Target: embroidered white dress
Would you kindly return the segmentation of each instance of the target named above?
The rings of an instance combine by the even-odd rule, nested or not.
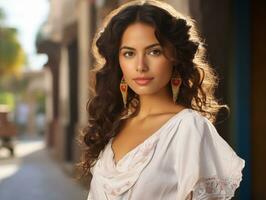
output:
[[[125,155],[122,159],[115,163],[114,158],[114,154],[111,147],[112,140],[109,142],[101,153],[97,162],[92,169],[92,178],[89,191],[88,200],[183,200],[187,199],[198,200],[229,199],[232,198],[242,179],[242,170],[244,167],[245,161],[236,155],[233,149],[224,141],[210,121],[192,109],[184,109],[171,118],[158,130],[143,142]]]

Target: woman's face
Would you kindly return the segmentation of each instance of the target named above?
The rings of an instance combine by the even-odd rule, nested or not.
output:
[[[164,48],[164,50],[155,36],[155,29],[151,26],[138,22],[128,26],[122,36],[120,49],[119,52],[119,61],[125,80],[129,86],[136,94],[141,95],[147,95],[165,92],[164,90],[167,90],[167,85],[171,78],[173,66],[171,61],[167,57],[171,57],[169,49]]]

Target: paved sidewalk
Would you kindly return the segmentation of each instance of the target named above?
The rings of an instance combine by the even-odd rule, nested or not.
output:
[[[57,162],[54,162],[45,148],[43,142],[34,140],[36,141],[28,141],[18,142],[15,149],[16,157],[14,158],[3,157],[3,155],[8,154],[2,149],[0,149],[0,200],[86,200],[87,195],[87,191],[79,185],[72,179],[65,174]]]

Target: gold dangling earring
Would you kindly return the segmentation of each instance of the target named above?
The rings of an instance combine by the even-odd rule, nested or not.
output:
[[[128,86],[124,78],[123,76],[120,84],[120,90],[122,95],[124,106],[124,108],[126,108],[127,100],[127,94]]]
[[[172,78],[171,81],[171,85],[173,97],[173,101],[175,104],[178,96],[178,95],[182,80],[180,79],[182,78],[176,77],[174,78]]]

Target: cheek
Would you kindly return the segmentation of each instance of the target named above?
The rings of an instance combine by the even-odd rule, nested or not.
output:
[[[155,73],[161,75],[159,76],[165,79],[170,79],[172,75],[172,73],[173,67],[171,63],[167,62],[161,62],[159,66],[158,64],[158,67],[154,69],[156,71],[154,71]]]
[[[125,74],[126,66],[126,65],[123,59],[121,59],[120,55],[119,58],[119,64],[123,74]]]
[[[156,71],[156,73],[159,74],[166,76],[172,75],[171,74],[172,72],[172,68],[169,66],[163,65],[165,66],[159,67]]]
[[[126,75],[128,70],[128,65],[125,63],[127,62],[119,61],[120,67],[124,75]]]
[[[126,61],[123,57],[119,55],[119,62],[121,69],[124,69],[126,65]]]
[[[119,61],[120,67],[124,75],[124,76],[128,76],[133,73],[134,73],[134,62],[135,61],[122,58],[119,58]]]

